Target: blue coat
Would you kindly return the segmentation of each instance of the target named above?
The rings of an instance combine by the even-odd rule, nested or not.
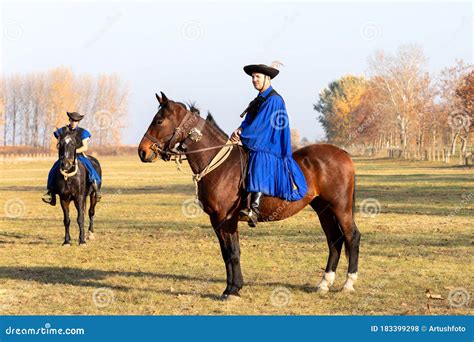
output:
[[[261,105],[255,116],[248,113],[242,124],[241,141],[249,150],[249,162],[247,182],[247,192],[262,192],[266,195],[281,198],[288,201],[295,201],[303,198],[307,191],[307,184],[303,173],[292,157],[291,144],[291,137],[288,116],[283,99],[278,94],[268,97]],[[270,86],[266,91],[259,95],[265,97],[273,90]]]

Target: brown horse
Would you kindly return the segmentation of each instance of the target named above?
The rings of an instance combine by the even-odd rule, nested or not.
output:
[[[354,221],[355,181],[355,172],[353,163],[348,153],[335,146],[327,144],[314,144],[301,148],[293,153],[293,157],[304,173],[308,187],[308,191],[304,198],[298,201],[290,202],[275,197],[264,197],[260,205],[260,214],[259,221],[275,221],[282,220],[296,214],[309,204],[316,212],[327,238],[329,253],[327,265],[322,279],[317,288],[319,292],[327,292],[333,283],[343,243],[349,260],[347,278],[342,291],[354,292],[353,285],[357,278],[360,234]],[[196,175],[204,169],[227,141],[228,137],[213,121],[205,120],[192,110],[188,110],[184,104],[167,99],[166,94],[156,95],[160,105],[158,110],[138,147],[138,153],[142,162],[152,162],[158,159],[169,160],[172,155],[185,154],[192,170]],[[243,285],[243,278],[240,265],[240,251],[238,226],[239,210],[247,205],[245,191],[242,186],[244,172],[240,166],[248,160],[241,146],[234,145],[229,157],[216,169],[202,178],[198,183],[198,195],[204,211],[210,216],[210,220],[219,241],[226,268],[227,286],[222,297],[228,299],[238,295]]]

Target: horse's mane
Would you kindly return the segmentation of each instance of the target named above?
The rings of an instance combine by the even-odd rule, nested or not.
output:
[[[226,137],[228,137],[227,133],[220,128],[220,127],[215,120],[211,113],[208,110],[208,114],[206,118],[206,122],[210,124],[212,127],[216,129],[218,133]]]
[[[197,107],[195,102],[187,102],[186,104],[182,102],[177,102],[176,100],[176,103],[180,105],[187,110],[189,108],[190,111],[200,116],[200,111]]]
[[[228,136],[226,132],[220,128],[220,127],[215,120],[211,113],[210,114],[209,110],[206,118],[206,122],[210,125],[211,129],[214,129],[218,135],[219,135],[223,138],[227,138]],[[179,102],[175,102],[180,105],[186,109],[187,109],[188,106],[190,111],[197,114],[198,115],[200,115],[200,111],[196,105],[196,101],[191,101],[186,103]]]

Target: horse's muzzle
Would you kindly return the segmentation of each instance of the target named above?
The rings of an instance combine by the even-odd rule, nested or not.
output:
[[[144,163],[148,163],[155,162],[159,156],[155,151],[150,150],[148,154],[147,151],[143,149],[139,149],[138,153],[141,161]]]

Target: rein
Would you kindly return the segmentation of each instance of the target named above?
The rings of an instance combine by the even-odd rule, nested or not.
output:
[[[76,158],[74,166],[74,171],[70,172],[65,171],[61,169],[60,168],[60,172],[63,176],[66,181],[67,181],[67,179],[76,175],[78,171],[78,163]]]
[[[70,178],[76,175],[78,171],[79,167],[78,166],[78,162],[77,157],[75,152],[74,155],[74,170],[70,172],[68,172],[59,168],[60,173],[63,175],[65,181],[67,181],[69,177]],[[75,150],[75,145],[74,148]]]

